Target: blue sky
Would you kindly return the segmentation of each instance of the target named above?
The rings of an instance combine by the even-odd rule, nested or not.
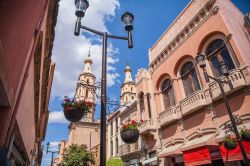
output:
[[[183,9],[188,4],[189,0],[177,0],[173,1],[167,0],[105,0],[105,4],[100,0],[90,0],[90,6],[83,20],[83,24],[101,31],[107,31],[112,34],[119,35],[126,35],[126,33],[120,19],[121,15],[126,11],[132,12],[135,17],[133,35],[134,49],[127,49],[127,41],[115,40],[109,40],[108,78],[108,96],[114,97],[119,101],[120,90],[120,86],[124,79],[124,69],[127,60],[132,68],[133,78],[139,68],[147,68],[148,64],[148,50],[157,40]],[[68,124],[63,117],[61,106],[62,98],[64,95],[72,96],[76,87],[77,78],[83,69],[83,59],[87,56],[89,47],[91,47],[91,56],[94,62],[93,66],[93,70],[99,80],[101,72],[101,45],[100,38],[94,35],[85,32],[79,37],[73,36],[73,31],[75,19],[74,12],[74,6],[73,1],[65,0],[60,0],[60,6],[53,52],[53,60],[56,64],[56,70],[53,83],[51,100],[49,107],[52,113],[50,118],[44,143],[45,144],[49,141],[56,142],[68,138]],[[250,0],[232,0],[243,13],[250,12]],[[49,165],[51,155],[44,154],[42,165]],[[95,116],[98,118],[100,117],[99,105]]]

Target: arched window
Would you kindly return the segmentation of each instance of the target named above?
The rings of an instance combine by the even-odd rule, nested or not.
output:
[[[206,55],[209,57],[207,57],[211,65],[212,71],[214,75],[215,76],[217,77],[222,75],[221,71],[220,70],[220,63],[218,62],[224,62],[228,67],[228,69],[229,71],[235,68],[235,65],[229,52],[227,48],[222,39],[218,39],[214,40],[207,46],[206,51]]]
[[[175,105],[175,100],[174,91],[172,85],[172,83],[170,79],[165,79],[162,84],[161,89],[163,100],[164,104],[164,108],[166,109],[171,106],[174,105]]]
[[[86,96],[84,97],[88,98],[89,94],[88,86],[86,89]],[[89,79],[87,79],[87,85],[89,84]]]
[[[144,96],[143,98],[144,94],[142,92],[139,97],[140,110],[141,114],[141,117],[143,120],[144,116],[144,109],[145,111],[144,104]]]
[[[88,98],[89,91],[90,90],[86,89],[86,98]]]
[[[197,75],[194,65],[190,60],[189,62],[185,63],[183,67],[181,69],[181,76],[183,83],[184,88],[186,96],[188,96],[197,90],[200,90],[201,89],[200,86]]]

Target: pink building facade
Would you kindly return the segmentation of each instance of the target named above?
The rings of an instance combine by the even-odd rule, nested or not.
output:
[[[226,162],[225,156],[218,157],[217,159],[211,158],[214,154],[211,149],[213,148],[220,152],[219,148],[222,146],[225,133],[225,124],[229,122],[229,117],[225,106],[217,83],[212,81],[208,84],[205,80],[202,70],[196,65],[195,58],[198,52],[204,53],[207,57],[206,64],[209,75],[219,78],[223,80],[229,79],[233,85],[232,90],[227,83],[222,86],[226,92],[234,114],[239,120],[238,126],[249,128],[249,90],[249,58],[250,44],[246,32],[244,16],[234,5],[230,0],[207,0],[205,1],[191,1],[187,6],[149,51],[149,72],[151,76],[154,99],[160,127],[156,126],[158,130],[158,134],[161,141],[161,149],[157,150],[158,162],[165,165],[183,164],[188,165],[200,165],[205,164],[222,165],[224,160],[224,164],[233,164],[237,161],[229,157]],[[228,78],[222,76],[218,64],[222,61],[227,64],[230,74]],[[190,159],[190,155],[195,155],[204,150],[210,151],[206,159]],[[242,156],[236,159],[242,161]]]
[[[10,165],[37,165],[41,162],[42,152],[41,143],[45,136],[48,118],[48,106],[55,65],[51,63],[51,58],[54,36],[54,30],[58,9],[58,0],[24,1],[8,1],[4,0],[0,2],[0,20],[1,24],[0,31],[0,129],[0,165],[4,165],[8,163]]]
[[[231,123],[218,85],[215,81],[206,82],[202,69],[200,69],[195,60],[196,55],[201,52],[206,55],[206,69],[209,75],[224,80],[230,80],[232,84],[232,88],[227,84],[222,84],[237,122],[238,129],[245,128],[250,129],[250,113],[249,109],[250,103],[249,99],[250,95],[249,87],[250,81],[250,61],[249,14],[244,16],[234,4],[229,0],[192,0],[153,46],[149,50],[149,69],[138,69],[135,81],[136,95],[135,101],[136,107],[136,114],[135,119],[142,119],[145,121],[139,128],[140,132],[139,147],[141,153],[135,165],[164,165],[169,166],[190,165],[242,165],[243,158],[239,149],[234,154],[230,153],[226,154],[223,145],[225,133],[230,130],[224,127]],[[224,77],[221,72],[219,66],[219,62],[223,62],[227,65],[230,72],[228,77]],[[243,142],[247,152],[247,156],[250,158],[249,143]],[[113,114],[119,117],[125,112],[121,109],[119,115]],[[123,154],[116,155],[124,158]],[[133,150],[126,155],[133,154]],[[206,154],[201,157],[200,154]],[[230,134],[234,137],[234,133]]]

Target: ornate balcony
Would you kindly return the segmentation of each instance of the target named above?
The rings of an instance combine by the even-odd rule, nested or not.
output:
[[[228,77],[232,84],[232,88],[231,90],[229,84],[223,84],[223,87],[226,93],[231,93],[249,84],[250,80],[250,76],[249,69],[248,67],[242,67],[244,68],[235,69],[231,71],[230,70],[230,74]],[[209,86],[211,94],[211,96],[213,100],[217,98],[221,95],[221,91],[217,82],[215,81],[214,81],[210,83]],[[223,81],[225,81],[228,79],[224,76],[222,76],[219,78]]]
[[[186,115],[191,113],[211,103],[211,99],[210,95],[209,90],[200,90],[195,92],[190,96],[182,100],[180,103],[182,115]]]
[[[177,110],[175,106],[172,106],[168,108],[164,111],[159,114],[159,118],[158,119],[161,127],[162,126],[166,125],[168,124],[178,119],[179,119],[180,116],[177,114]]]
[[[120,157],[125,161],[128,161],[133,159],[140,158],[140,156],[141,152],[139,147],[138,142],[134,144],[124,144],[119,146]]]
[[[156,129],[155,124],[153,120],[147,120],[143,122],[139,127],[140,134],[147,134],[151,132],[151,131],[155,131]]]

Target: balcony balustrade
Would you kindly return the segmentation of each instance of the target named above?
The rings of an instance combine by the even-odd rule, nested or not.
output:
[[[225,76],[221,76],[220,79],[223,81],[225,81],[230,80],[232,84],[232,90],[229,85],[230,84],[224,83],[223,83],[223,87],[226,93],[231,93],[249,84],[250,80],[250,74],[247,66],[243,68],[235,69],[231,71],[227,79]],[[217,99],[220,95],[221,97],[221,91],[217,82],[215,81],[214,81],[209,84],[209,86],[210,90],[212,99]]]
[[[119,146],[120,154],[120,156],[122,156],[137,152],[141,151],[140,150],[138,143],[133,143],[135,144],[124,144]]]
[[[159,114],[159,118],[158,119],[161,127],[162,126],[166,125],[180,118],[179,113],[178,115],[177,110],[175,106],[172,106],[168,108],[164,111]]]
[[[143,122],[139,127],[140,134],[146,134],[152,132],[150,131],[155,131],[156,129],[155,122],[152,120],[147,120]]]
[[[210,95],[209,90],[201,90],[194,92],[192,95],[184,99],[180,102],[181,110],[183,116],[191,113],[211,103],[212,102],[211,99]]]

